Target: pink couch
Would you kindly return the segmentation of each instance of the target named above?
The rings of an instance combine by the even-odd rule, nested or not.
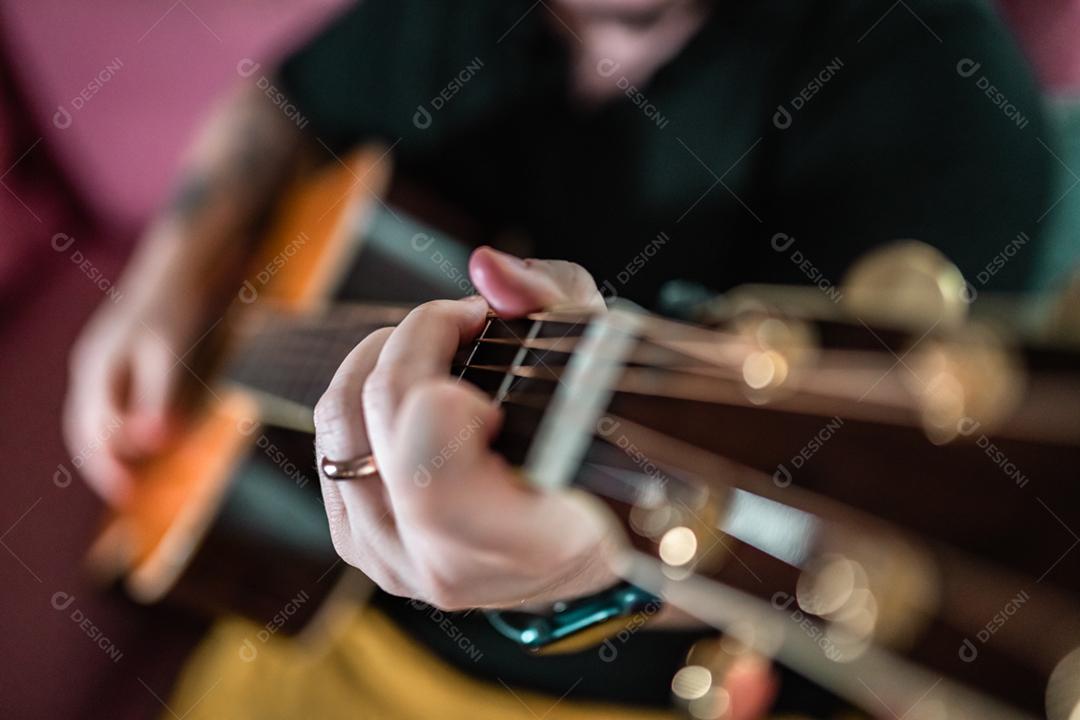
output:
[[[1072,98],[1080,98],[1080,0],[997,0],[1002,15],[1008,25],[1012,28],[1048,94]]]
[[[0,638],[0,718],[146,718],[169,714],[157,698],[167,698],[176,668],[202,630],[198,621],[162,610],[137,608],[118,596],[100,593],[81,573],[80,561],[97,525],[101,505],[77,479],[70,483],[56,473],[59,463],[71,464],[60,437],[58,420],[65,384],[68,349],[82,322],[104,295],[87,274],[89,266],[109,283],[116,279],[140,229],[168,192],[183,146],[214,96],[239,79],[235,66],[243,58],[271,61],[344,1],[330,0],[212,2],[205,0],[71,3],[58,0],[0,0],[0,287],[0,364],[6,376],[0,386],[0,456],[4,463],[0,512],[0,582],[5,620]],[[76,239],[61,253],[51,246],[56,232]],[[102,642],[116,648],[112,657],[102,649]]]

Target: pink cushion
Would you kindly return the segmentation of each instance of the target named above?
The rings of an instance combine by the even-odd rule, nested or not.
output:
[[[1012,27],[1046,90],[1052,95],[1080,96],[1080,0],[998,0],[1006,22]]]
[[[109,0],[76,4],[61,0],[0,0],[4,38],[36,123],[60,165],[100,220],[131,230],[143,224],[170,189],[181,153],[212,99],[235,82],[255,82],[238,76],[237,64],[247,57],[266,64],[302,38],[348,0],[298,0],[287,2],[264,0],[224,3],[213,0],[155,0],[148,2]],[[1046,87],[1056,94],[1080,94],[1080,0],[999,0],[1005,17],[1013,26]]]
[[[216,0],[149,0],[142,2],[115,0],[75,3],[64,0],[0,0],[1,32],[34,121],[57,160],[95,214],[107,224],[131,229],[144,223],[169,191],[182,151],[213,98],[235,82],[255,82],[259,76],[240,78],[236,66],[244,57],[271,64],[284,50],[301,40],[346,0],[313,0],[220,2]]]

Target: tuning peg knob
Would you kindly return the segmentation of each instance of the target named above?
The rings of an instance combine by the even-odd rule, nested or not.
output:
[[[1048,720],[1080,720],[1080,648],[1077,648],[1063,658],[1057,665],[1050,676],[1046,692],[1046,708]]]
[[[906,374],[911,390],[917,399],[923,428],[932,442],[942,445],[977,428],[982,432],[990,431],[1008,417],[1022,396],[1023,374],[1019,361],[997,334],[982,326],[971,326],[946,338],[927,338],[911,351],[910,372]]]
[[[799,372],[812,363],[817,354],[819,345],[815,333],[807,323],[791,318],[760,312],[743,312],[733,322],[735,332],[743,341],[745,352],[740,369],[745,390],[750,400],[756,403],[765,403],[787,390],[797,387]]]
[[[921,334],[936,326],[946,329],[959,326],[966,319],[970,302],[966,283],[959,269],[938,250],[918,240],[901,240],[875,250],[862,257],[851,267],[842,284],[842,301],[849,312],[866,323],[902,327]]]
[[[667,493],[659,502],[644,502],[635,504],[630,510],[629,521],[634,531],[655,543],[655,550],[661,561],[664,574],[671,579],[680,579],[694,572],[711,572],[719,569],[726,555],[723,551],[723,544],[717,540],[720,531],[715,527],[727,501],[727,495],[708,488],[698,488],[693,497],[677,497]]]
[[[720,720],[731,716],[731,699],[723,685],[725,678],[736,660],[751,658],[758,662],[765,663],[763,659],[733,636],[726,635],[721,637],[711,637],[700,640],[693,645],[687,655],[685,665],[673,676],[671,688],[676,708],[681,710],[683,716],[692,720]]]

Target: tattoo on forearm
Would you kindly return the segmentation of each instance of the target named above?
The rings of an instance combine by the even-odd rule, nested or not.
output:
[[[276,197],[278,191],[289,178],[298,158],[302,139],[295,127],[285,123],[261,95],[242,97],[209,127],[202,139],[203,151],[179,185],[166,212],[168,217],[188,227],[198,226],[201,232],[231,235],[249,233],[257,227]]]
[[[199,174],[192,174],[182,178],[180,185],[169,205],[169,213],[178,219],[191,220],[206,204],[208,199],[212,194],[213,189],[212,184],[207,176]]]

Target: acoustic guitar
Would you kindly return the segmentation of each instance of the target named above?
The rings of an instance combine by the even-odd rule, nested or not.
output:
[[[139,603],[166,601],[214,614],[240,612],[275,632],[295,633],[333,604],[326,598],[363,596],[369,586],[359,573],[347,573],[332,547],[321,503],[311,449],[311,408],[342,359],[369,331],[397,323],[412,306],[429,299],[464,296],[472,291],[463,272],[470,250],[445,232],[413,220],[421,216],[437,219],[457,235],[467,235],[468,225],[414,185],[392,180],[390,155],[380,147],[368,147],[309,179],[299,180],[287,195],[229,309],[193,352],[192,372],[180,395],[193,418],[172,449],[134,469],[138,482],[128,505],[112,511],[88,554],[88,568],[104,583],[118,582]],[[334,298],[354,301],[347,308],[331,308]]]
[[[975,302],[1008,323],[969,320],[962,276],[933,249],[909,241],[857,263],[844,287],[845,304],[821,303],[814,289],[748,288],[688,308],[691,323],[663,319],[617,303],[603,313],[549,312],[514,321],[491,318],[478,339],[460,353],[453,372],[489,393],[506,415],[496,446],[540,492],[569,492],[618,541],[615,572],[869,711],[918,705],[912,716],[955,718],[1078,717],[1080,706],[1080,535],[1080,356],[1074,339],[1022,329],[1016,303]],[[206,404],[177,450],[146,466],[135,500],[111,521],[91,556],[140,599],[184,598],[253,617],[275,629],[295,630],[342,596],[355,603],[359,583],[337,563],[323,526],[288,514],[319,511],[317,500],[298,491],[313,489],[311,461],[283,469],[284,446],[295,441],[310,455],[310,411],[339,361],[367,332],[400,320],[407,307],[328,302],[363,238],[371,251],[381,222],[395,240],[372,258],[403,271],[402,249],[428,271],[426,292],[463,295],[464,251],[394,206],[387,160],[369,149],[297,196],[259,268],[278,267],[265,284],[249,281],[224,324],[229,338]],[[674,694],[692,715],[715,693],[713,659],[702,649],[673,680]],[[274,467],[274,473],[232,472],[251,456]],[[282,255],[302,236],[305,252]]]

